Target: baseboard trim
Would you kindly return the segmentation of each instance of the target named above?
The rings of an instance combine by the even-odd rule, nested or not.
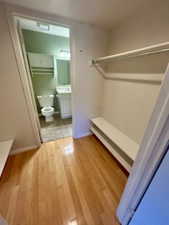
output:
[[[20,153],[29,151],[38,149],[40,146],[34,145],[32,146],[25,147],[23,148],[19,148],[11,151],[10,154],[11,155],[15,155]]]
[[[11,151],[10,154],[11,155],[15,155],[20,153],[29,151],[38,149],[40,146],[36,145],[32,145],[32,146],[25,147],[16,149]],[[92,132],[88,131],[90,132],[87,132],[77,136],[73,136],[74,139],[77,139],[92,135]]]
[[[84,133],[80,135],[74,136],[72,137],[75,139],[83,138],[84,137],[93,135],[91,134],[93,133],[89,131],[89,132]]]

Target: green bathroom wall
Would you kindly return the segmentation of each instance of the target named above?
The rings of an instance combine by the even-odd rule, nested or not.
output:
[[[60,49],[64,49],[69,50],[69,38],[62,37],[53,35],[51,35],[44,33],[27,30],[22,29],[25,43],[26,50],[29,52],[43,53],[46,54],[57,55]]]
[[[27,30],[22,30],[25,44],[26,51],[29,52],[47,54],[53,55],[57,55],[60,50],[61,49],[68,50],[70,49],[69,42],[69,38],[62,37],[53,35],[51,35],[44,33]],[[57,64],[58,64],[58,81],[55,79],[53,75],[48,75],[40,74],[32,76],[32,81],[36,100],[38,108],[38,112],[40,113],[40,109],[36,96],[41,95],[53,94],[56,95],[56,91],[57,81],[59,85],[70,84],[70,75],[69,62],[63,61],[65,62],[63,62],[59,60]],[[55,97],[54,106],[56,111],[58,111],[58,103],[56,98]]]

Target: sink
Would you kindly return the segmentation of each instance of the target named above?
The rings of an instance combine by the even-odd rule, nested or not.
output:
[[[56,87],[57,95],[56,95],[58,99],[60,111],[61,118],[63,119],[67,118],[71,118],[72,117],[71,100],[71,86],[69,85],[65,85],[63,86],[58,86]]]
[[[63,85],[65,86],[60,86],[56,87],[56,90],[58,94],[71,94],[71,86],[69,85]]]

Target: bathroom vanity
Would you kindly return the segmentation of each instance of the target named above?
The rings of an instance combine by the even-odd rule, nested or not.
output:
[[[60,86],[56,87],[57,96],[56,94],[56,96],[58,99],[60,110],[60,114],[62,119],[69,118],[73,117],[72,116],[71,98],[71,86],[69,85],[62,85],[64,86]]]

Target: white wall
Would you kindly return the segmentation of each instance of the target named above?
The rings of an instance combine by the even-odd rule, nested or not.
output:
[[[105,119],[106,119],[125,134],[139,144],[143,135],[148,122],[156,100],[159,92],[159,86],[161,85],[141,82],[139,81],[133,82],[129,80],[123,81],[114,80],[110,81],[105,81],[104,88],[104,104],[103,115]]]
[[[169,4],[168,0],[158,1],[159,0],[154,0],[152,5],[145,5],[145,9],[143,10],[137,11],[130,17],[113,29],[112,34],[112,40],[110,44],[109,52],[112,53],[130,50],[139,48],[162,42],[164,42],[169,41],[169,28],[168,30],[169,22],[169,16],[168,12]]]
[[[95,68],[90,66],[89,64],[92,59],[97,56],[104,55],[106,54],[107,46],[107,33],[100,30],[87,25],[79,25],[74,28],[75,33],[74,37],[76,41],[75,49],[75,63],[76,61],[75,70],[76,75],[74,81],[74,94],[73,96],[75,101],[74,104],[74,112],[76,120],[75,127],[75,132],[76,130],[75,136],[77,137],[85,135],[89,132],[89,118],[95,117],[99,115],[101,110],[101,105],[103,101],[103,79],[101,75],[97,72]]]
[[[109,67],[108,71],[112,77],[115,76],[123,79],[120,79],[105,81],[104,88],[104,102],[102,110],[103,116],[127,135],[140,144],[140,142],[148,122],[159,92],[160,87],[160,83],[156,82],[152,82],[152,78],[155,77],[159,78],[164,72],[169,60],[169,54],[161,54],[161,56],[151,56],[134,58],[127,60],[123,60],[113,63],[109,63]],[[169,41],[169,20],[168,7],[164,4],[168,1],[159,1],[159,4],[155,1],[152,8],[148,8],[143,11],[137,12],[130,18],[124,21],[124,23],[119,25],[116,29],[112,30],[111,41],[109,50],[109,54],[131,50],[144,47],[161,42]],[[145,82],[145,78],[149,80],[149,82]]]
[[[102,89],[103,82],[102,78],[93,68],[89,66],[89,60],[94,57],[106,54],[108,33],[101,29],[86,24],[82,24],[67,20],[63,18],[17,7],[10,5],[6,5],[6,12],[8,16],[12,13],[17,13],[41,18],[55,21],[59,24],[69,25],[71,27],[72,35],[72,41],[73,47],[72,51],[74,62],[72,67],[73,75],[72,80],[73,90],[73,94],[74,126],[74,136],[77,137],[83,136],[89,133],[89,119],[94,116],[98,115],[100,110],[100,100],[103,94],[99,91]],[[0,95],[2,106],[0,108],[0,122],[1,126],[0,133],[0,140],[4,140],[15,136],[15,141],[14,150],[31,146],[36,144],[36,141],[31,124],[30,119],[22,86],[18,71],[13,47],[13,43],[10,37],[9,29],[7,23],[7,19],[4,14],[3,4],[0,10],[0,27],[1,31],[0,40],[1,49],[0,56]]]

